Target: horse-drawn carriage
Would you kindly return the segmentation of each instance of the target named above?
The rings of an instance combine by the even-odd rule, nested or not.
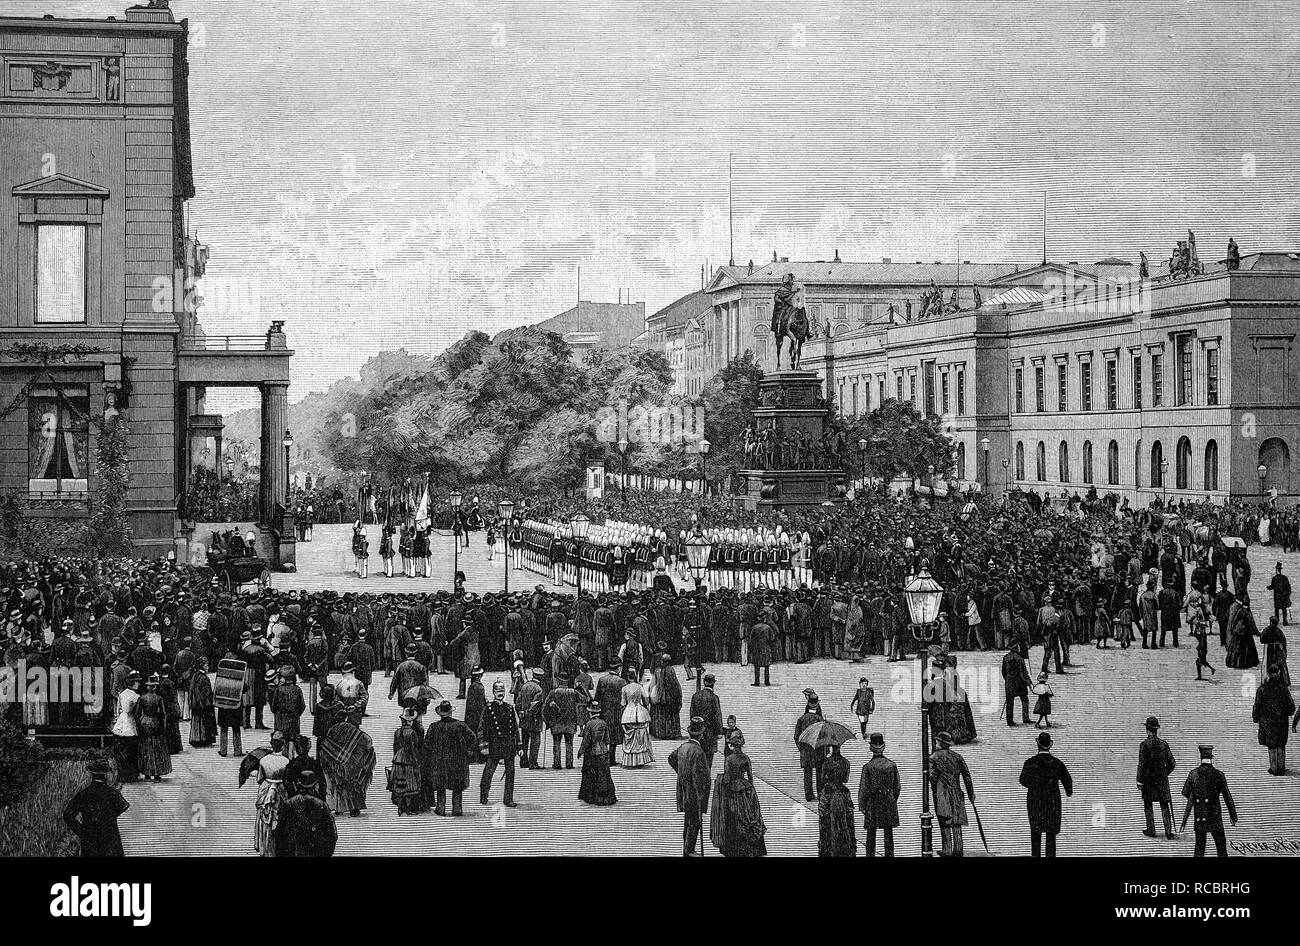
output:
[[[264,559],[251,556],[216,556],[209,554],[207,568],[225,591],[233,591],[246,584],[256,582],[259,592],[269,587],[271,574],[269,565]]]

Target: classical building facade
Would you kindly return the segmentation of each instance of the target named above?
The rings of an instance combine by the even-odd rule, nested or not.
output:
[[[925,413],[938,415],[957,447],[955,478],[963,485],[998,491],[1015,485],[1056,496],[1096,489],[1144,504],[1155,496],[1195,499],[1260,498],[1274,489],[1285,499],[1300,489],[1291,468],[1291,454],[1300,436],[1300,375],[1294,349],[1300,309],[1300,261],[1294,253],[1258,253],[1241,257],[1239,268],[1230,270],[1221,262],[1192,278],[1118,279],[1108,262],[1102,271],[1046,264],[995,282],[1023,287],[1041,280],[1040,293],[1009,292],[937,318],[861,325],[808,342],[802,366],[821,372],[828,396],[845,416],[863,415],[889,398],[908,401]]]
[[[11,407],[0,421],[0,489],[21,499],[25,515],[76,518],[92,514],[99,477],[96,467],[96,420],[117,409],[128,424],[130,486],[126,505],[137,550],[145,555],[163,555],[184,539],[177,508],[189,468],[191,435],[220,437],[221,419],[203,412],[203,394],[211,385],[258,386],[262,393],[262,523],[280,529],[276,514],[284,500],[286,470],[282,445],[286,427],[289,350],[279,324],[262,337],[208,336],[197,321],[192,281],[201,273],[205,254],[184,233],[184,206],[195,190],[191,171],[186,21],[177,22],[164,1],[129,8],[124,17],[104,20],[0,17],[0,204],[0,403]],[[81,352],[43,367],[30,353],[39,346],[81,346]]]

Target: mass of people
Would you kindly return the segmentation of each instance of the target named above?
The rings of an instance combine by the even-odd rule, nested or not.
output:
[[[5,704],[5,720],[22,727],[100,728],[110,734],[116,783],[172,778],[172,757],[184,751],[232,755],[258,787],[249,846],[263,856],[330,855],[337,842],[336,817],[359,817],[383,795],[403,817],[460,816],[476,780],[480,805],[493,804],[494,777],[503,770],[501,804],[513,808],[526,769],[581,769],[575,805],[616,806],[621,782],[657,762],[655,740],[679,741],[666,760],[675,773],[685,855],[702,853],[704,836],[728,856],[762,856],[766,829],[744,732],[709,666],[748,664],[755,688],[796,679],[793,667],[813,660],[922,662],[933,747],[928,767],[942,856],[960,856],[976,789],[959,747],[978,752],[976,719],[959,683],[960,653],[1001,651],[1006,726],[1036,725],[1038,749],[1021,771],[1034,854],[1054,855],[1072,779],[1053,751],[1053,719],[1068,714],[1072,647],[1179,647],[1190,636],[1187,676],[1264,667],[1251,709],[1271,775],[1286,774],[1286,738],[1297,724],[1285,656],[1291,585],[1279,562],[1261,594],[1244,553],[1247,544],[1298,545],[1296,515],[1262,506],[1154,506],[1135,512],[1092,495],[1055,504],[1025,493],[996,505],[975,497],[936,498],[880,491],[838,505],[753,513],[716,500],[648,493],[600,502],[558,495],[534,498],[500,521],[487,499],[453,518],[458,544],[480,529],[501,536],[516,565],[538,576],[535,587],[507,594],[401,590],[428,552],[412,543],[412,565],[368,573],[373,592],[299,591],[281,584],[229,592],[206,568],[175,561],[51,559],[0,564],[3,656],[7,667],[100,668],[108,688],[104,707],[33,701]],[[810,688],[789,717],[805,800],[816,805],[822,855],[876,854],[892,855],[903,781],[871,719],[878,706],[868,678],[857,676],[852,729],[833,723]],[[1219,799],[1237,817],[1226,779],[1201,745],[1202,762],[1183,787],[1202,854],[1208,837],[1225,853]],[[1168,779],[1173,759],[1153,716],[1136,756],[1148,836],[1156,837],[1152,805],[1160,802],[1166,837],[1175,837]],[[941,588],[935,620],[919,625],[902,590],[923,575]],[[403,708],[396,731],[374,733],[368,708],[387,698]],[[871,748],[854,796],[844,740],[861,737]],[[392,740],[392,766],[376,780],[377,739]],[[353,553],[368,556],[365,522],[354,523]],[[431,685],[436,674],[453,674],[457,693],[443,695]],[[395,550],[386,533],[381,547],[406,557],[404,521]],[[484,672],[507,675],[484,688]],[[709,546],[692,562],[691,543]]]

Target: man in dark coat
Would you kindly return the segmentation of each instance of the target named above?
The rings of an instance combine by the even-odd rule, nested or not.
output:
[[[716,680],[713,672],[706,672],[703,677],[704,688],[693,694],[690,704],[690,714],[692,718],[698,717],[704,720],[704,728],[699,741],[705,753],[710,769],[717,747],[717,741],[723,729],[724,720],[719,699],[714,690]]]
[[[396,698],[400,700],[409,689],[428,684],[428,667],[417,660],[415,656],[417,648],[413,642],[404,646],[405,659],[398,663],[393,673],[389,694],[389,700]]]
[[[320,796],[318,791],[319,773],[313,768],[305,768],[296,773],[293,794],[282,802],[279,810],[274,847],[276,857],[331,857],[334,853],[338,837],[334,815],[329,806]]]
[[[1288,721],[1297,708],[1277,665],[1269,666],[1266,678],[1256,691],[1251,720],[1257,724],[1259,744],[1268,749],[1269,775],[1286,776],[1286,746],[1288,739]]]
[[[807,728],[823,719],[818,695],[809,688],[803,691],[806,699],[805,711],[796,722],[794,732],[794,739],[803,773],[805,800],[812,802],[821,792],[823,776],[822,767],[825,757],[822,752],[799,740]]]
[[[753,667],[754,681],[752,685],[756,687],[760,685],[760,668],[763,675],[763,685],[771,686],[770,676],[771,654],[776,632],[772,625],[760,619],[749,625],[746,635],[746,643],[749,661]]]
[[[619,674],[621,663],[615,658],[608,665],[608,672],[600,677],[596,684],[595,701],[599,716],[605,721],[609,733],[614,734],[621,733],[622,705],[622,689],[626,682]],[[609,743],[610,765],[615,763],[615,744],[618,738],[610,738]]]
[[[1227,856],[1220,798],[1227,807],[1231,822],[1235,826],[1238,820],[1236,808],[1224,775],[1213,764],[1213,747],[1209,745],[1198,746],[1201,760],[1199,765],[1189,773],[1182,791],[1187,801],[1182,823],[1185,829],[1189,815],[1195,812],[1194,830],[1195,834],[1194,857],[1205,857],[1207,835],[1213,836],[1218,857]]]
[[[468,758],[477,741],[475,734],[465,723],[454,718],[452,704],[444,699],[436,708],[438,720],[427,728],[424,739],[426,774],[425,783],[435,796],[434,813],[440,816],[446,816],[447,791],[452,792],[452,816],[463,816],[463,792],[469,785],[469,771]]]
[[[1175,761],[1167,742],[1158,736],[1159,720],[1153,716],[1146,719],[1146,728],[1148,735],[1139,748],[1137,782],[1141,788],[1146,822],[1145,836],[1156,838],[1153,806],[1156,802],[1160,804],[1165,831],[1165,837],[1171,841],[1174,837],[1172,823],[1172,805],[1168,777],[1175,767]]]
[[[1067,797],[1072,796],[1072,779],[1065,765],[1051,753],[1052,738],[1048,732],[1040,732],[1037,738],[1038,752],[1023,764],[1019,783],[1027,789],[1026,800],[1031,833],[1031,853],[1034,858],[1042,855],[1042,837],[1046,835],[1046,857],[1056,857],[1056,837],[1061,828],[1062,814],[1061,788]]]
[[[690,737],[669,754],[668,763],[677,774],[677,809],[684,814],[684,857],[697,856],[696,843],[700,838],[704,815],[708,810],[710,790],[710,768],[701,741],[705,724],[703,719],[696,717],[691,720],[688,732]]]
[[[1004,682],[1006,723],[1012,727],[1017,725],[1014,719],[1014,704],[1016,699],[1020,700],[1022,715],[1022,721],[1026,724],[1030,723],[1028,703],[1027,699],[1030,683],[1024,649],[1019,640],[1012,640],[1008,651],[1002,661],[1001,672]]]
[[[884,857],[894,857],[893,829],[899,826],[897,800],[901,792],[901,782],[896,764],[885,756],[885,741],[882,733],[872,733],[868,742],[873,756],[862,768],[858,796],[858,809],[863,812],[866,850],[866,856],[874,858],[876,849],[876,833],[878,828],[884,831]]]
[[[77,793],[66,806],[63,817],[69,829],[80,838],[81,857],[124,857],[123,845],[116,819],[130,807],[119,791],[107,783],[109,764],[96,758],[87,765],[92,779],[91,783]]]
[[[493,684],[493,701],[484,708],[479,729],[479,739],[480,753],[485,756],[486,762],[480,783],[480,805],[488,805],[492,778],[498,765],[504,764],[505,778],[503,804],[511,808],[518,807],[513,798],[515,775],[515,759],[519,746],[519,721],[513,706],[505,701],[506,689],[504,681],[496,680]]]

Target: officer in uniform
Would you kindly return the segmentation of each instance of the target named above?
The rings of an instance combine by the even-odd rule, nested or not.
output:
[[[1218,857],[1228,856],[1219,797],[1227,807],[1231,822],[1235,826],[1238,820],[1235,805],[1223,773],[1213,765],[1213,747],[1209,745],[1199,745],[1200,764],[1190,772],[1181,793],[1188,799],[1181,826],[1185,828],[1189,816],[1194,810],[1195,857],[1205,857],[1207,834],[1213,836]]]
[[[483,711],[479,729],[480,753],[487,759],[480,783],[480,805],[488,805],[492,779],[498,765],[503,764],[505,768],[505,778],[503,804],[511,808],[518,807],[513,798],[515,775],[515,760],[519,746],[519,721],[514,707],[504,700],[506,689],[504,681],[498,680],[493,683],[493,702],[489,703]]]

